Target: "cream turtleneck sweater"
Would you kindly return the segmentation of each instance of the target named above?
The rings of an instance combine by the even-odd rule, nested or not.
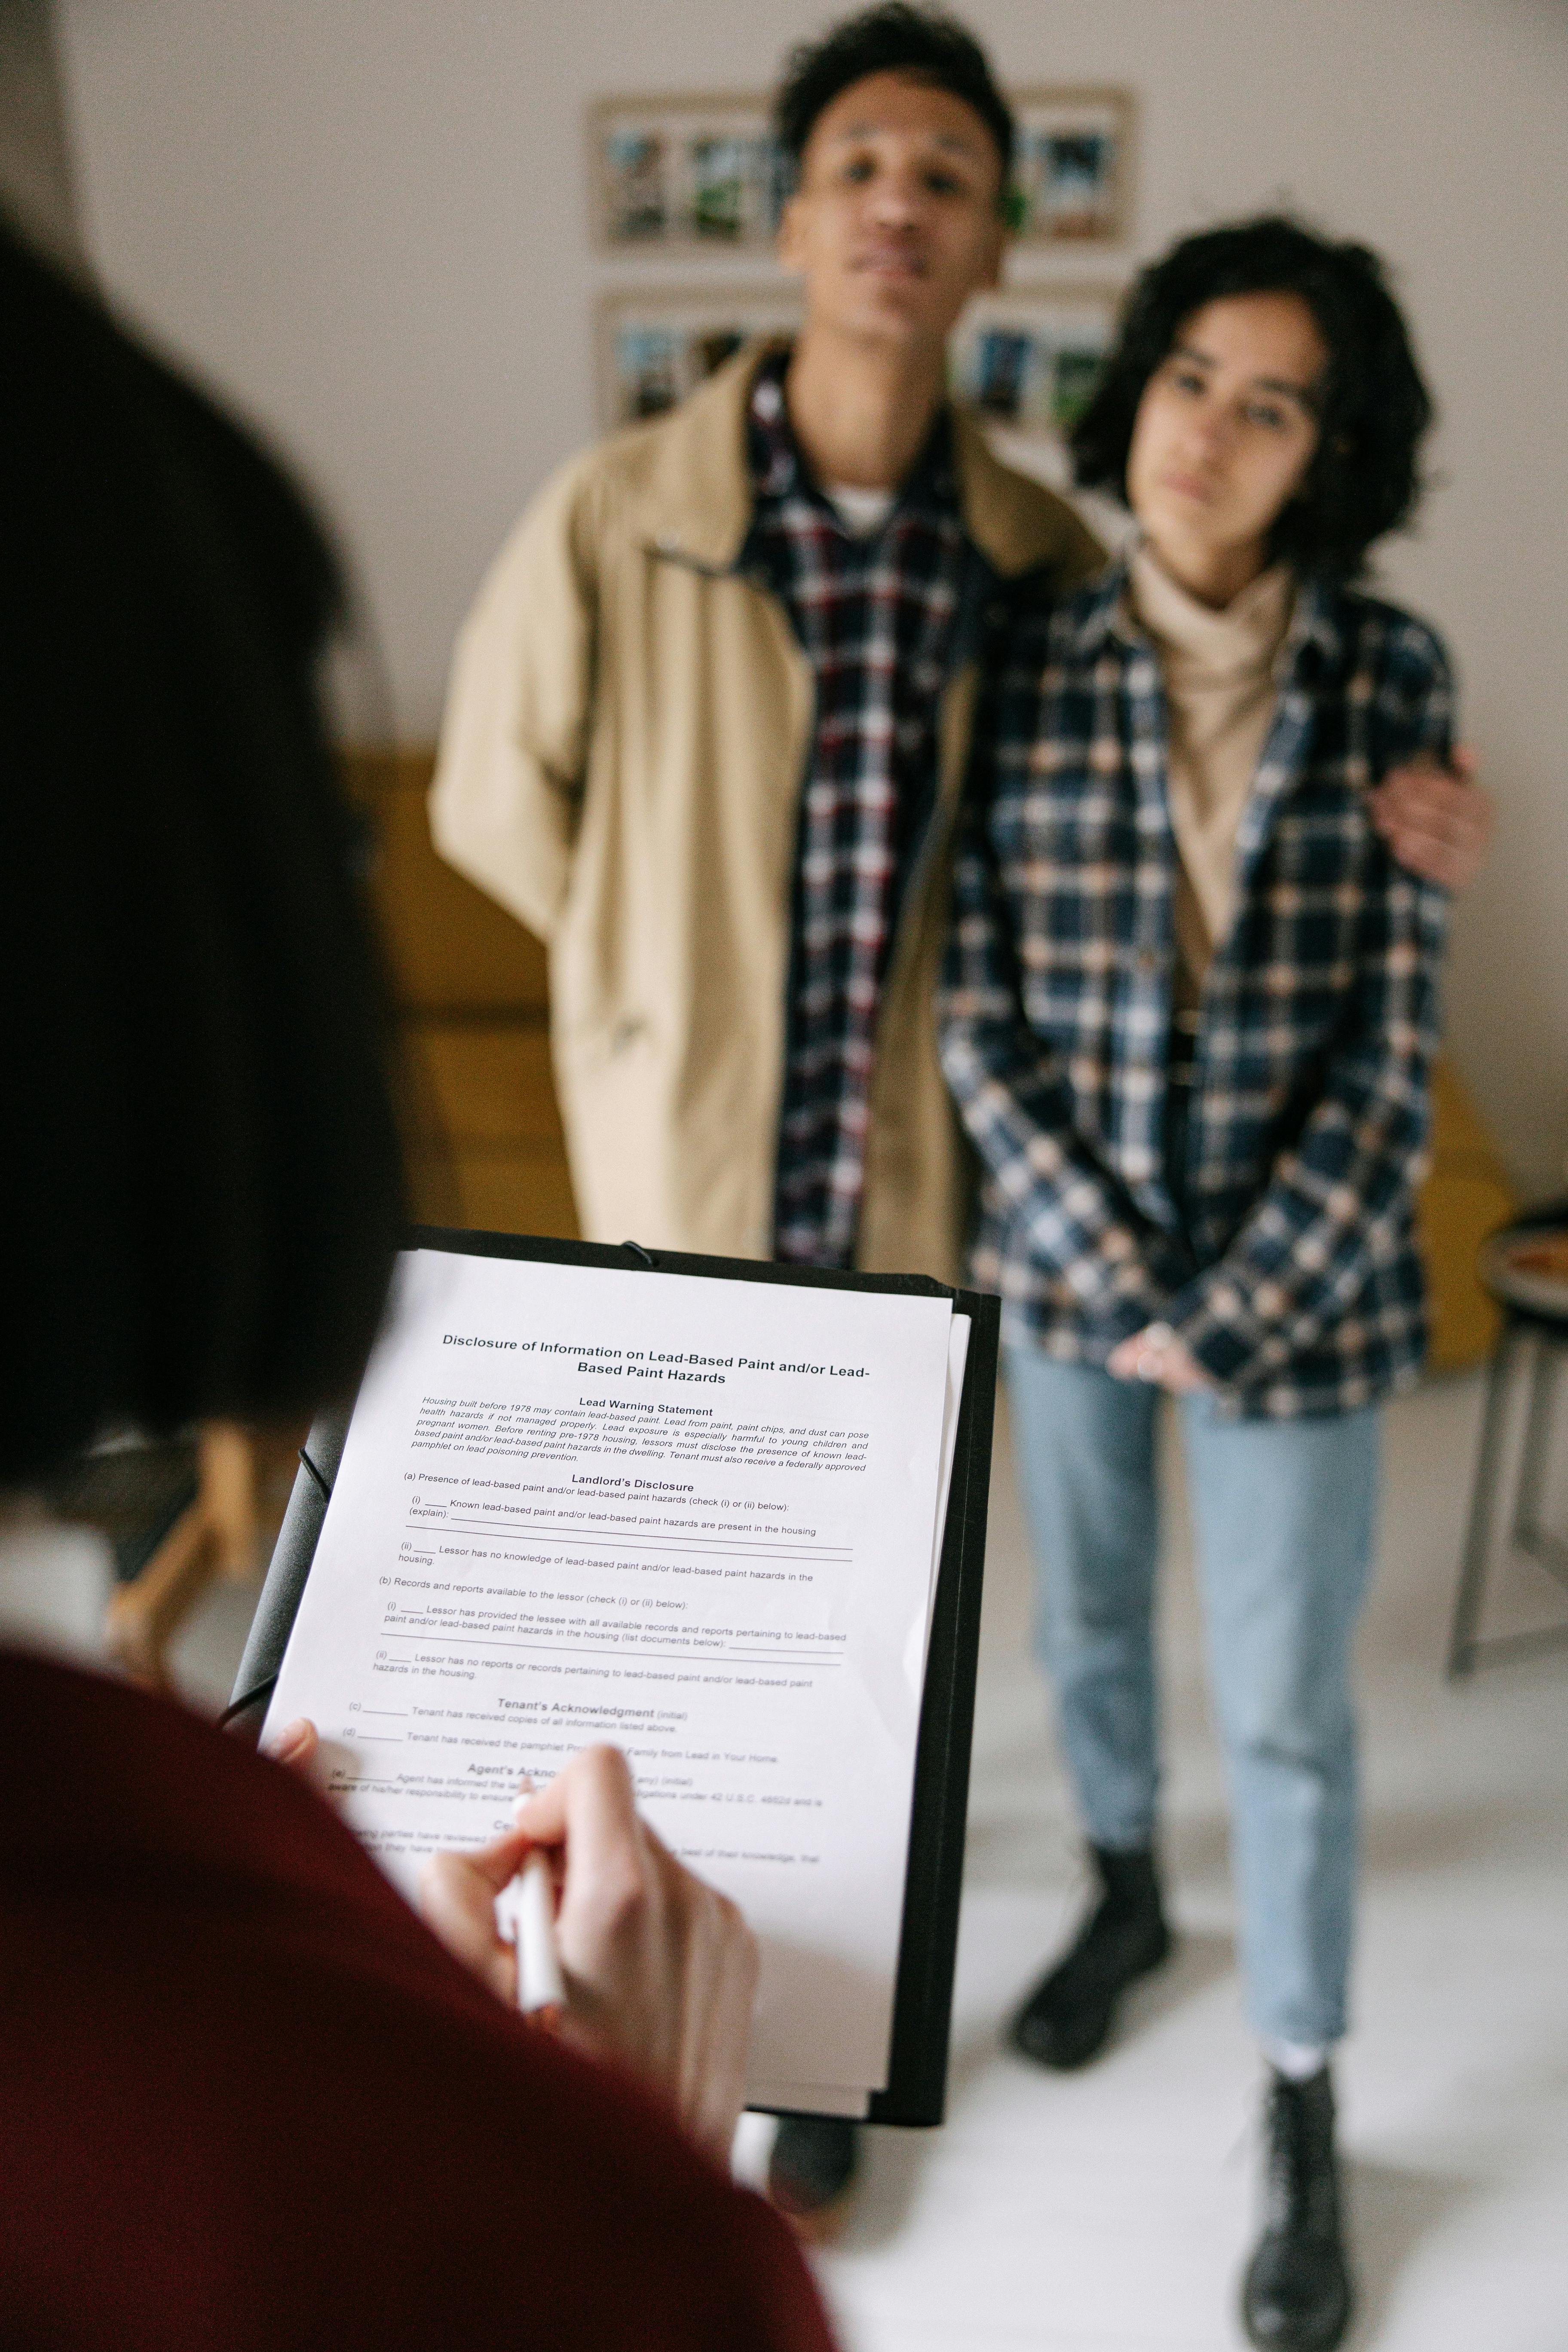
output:
[[[1278,660],[1291,618],[1296,582],[1288,565],[1278,565],[1264,572],[1222,611],[1205,606],[1170,576],[1145,541],[1131,556],[1129,577],[1130,606],[1159,655],[1168,709],[1167,782],[1170,814],[1180,858],[1174,913],[1178,956],[1175,999],[1179,1011],[1196,1007],[1214,950],[1228,930],[1234,911],[1234,866],[1237,833],[1278,699]]]

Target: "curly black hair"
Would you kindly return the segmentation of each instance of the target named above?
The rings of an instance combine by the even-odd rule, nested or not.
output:
[[[1089,404],[1069,436],[1077,481],[1125,499],[1128,455],[1144,387],[1169,353],[1184,321],[1213,299],[1255,293],[1295,293],[1310,310],[1330,357],[1319,403],[1317,447],[1300,491],[1276,520],[1269,559],[1289,561],[1301,574],[1352,579],[1376,540],[1411,520],[1424,488],[1416,456],[1435,410],[1415,360],[1405,323],[1376,254],[1358,244],[1332,242],[1287,215],[1266,215],[1188,236],[1139,276],[1123,308],[1118,338]]]
[[[904,75],[958,97],[978,115],[996,145],[1001,167],[998,204],[1005,207],[1013,156],[1014,121],[981,46],[957,19],[938,8],[908,5],[906,0],[885,0],[839,23],[818,40],[798,46],[789,55],[773,105],[773,126],[779,144],[797,170],[816,121],[843,90],[870,75],[888,71]]]

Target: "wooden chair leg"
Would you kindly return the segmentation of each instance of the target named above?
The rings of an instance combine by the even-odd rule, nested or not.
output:
[[[217,1561],[214,1535],[199,1496],[180,1516],[134,1580],[119,1588],[110,1601],[104,1622],[104,1643],[109,1655],[132,1679],[156,1689],[167,1688],[166,1646],[184,1617],[211,1580]]]
[[[254,1572],[258,1520],[255,1450],[247,1433],[231,1424],[215,1423],[202,1429],[198,1448],[198,1489],[195,1500],[182,1513],[139,1574],[112,1595],[105,1618],[104,1639],[107,1654],[132,1678],[155,1688],[168,1687],[167,1647],[183,1621],[215,1577],[240,1580]]]
[[[199,1444],[200,1500],[215,1541],[217,1572],[229,1580],[243,1581],[255,1571],[258,1524],[256,1446],[246,1433],[231,1423],[212,1423],[202,1429]]]

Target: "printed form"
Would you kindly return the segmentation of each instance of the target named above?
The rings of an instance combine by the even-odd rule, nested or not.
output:
[[[510,1824],[510,1802],[524,1772],[542,1784],[583,1745],[609,1739],[627,1751],[644,1812],[678,1856],[738,1902],[763,1946],[751,2094],[763,2102],[857,2114],[886,2084],[924,1658],[968,1323],[945,1300],[416,1251],[401,1259],[394,1313],[365,1378],[268,1720],[315,1719],[333,1793],[360,1837],[409,1894],[429,1852],[484,1843]]]

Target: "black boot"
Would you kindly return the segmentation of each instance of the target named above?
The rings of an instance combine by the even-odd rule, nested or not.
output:
[[[1265,2224],[1247,2267],[1242,2286],[1242,2316],[1248,2341],[1265,2352],[1331,2352],[1343,2337],[1352,2312],[1352,2292],[1342,2241],[1334,2131],[1334,2101],[1327,2067],[1308,2080],[1296,2083],[1276,2074],[1268,2090],[1265,2121],[1268,2140]]]
[[[814,2242],[824,2242],[835,2235],[855,2177],[858,2157],[857,2127],[851,2121],[825,2116],[789,2115],[781,2117],[769,2164],[768,2190],[771,2202],[789,2219],[799,2235]]]
[[[1066,1955],[1039,1982],[1013,2022],[1010,2037],[1015,2047],[1034,2062],[1059,2071],[1080,2067],[1098,2053],[1108,2037],[1120,1997],[1135,1979],[1159,1966],[1172,1949],[1172,1937],[1163,1915],[1152,1850],[1119,1853],[1090,1846],[1089,1852],[1101,1885],[1101,1895]]]

